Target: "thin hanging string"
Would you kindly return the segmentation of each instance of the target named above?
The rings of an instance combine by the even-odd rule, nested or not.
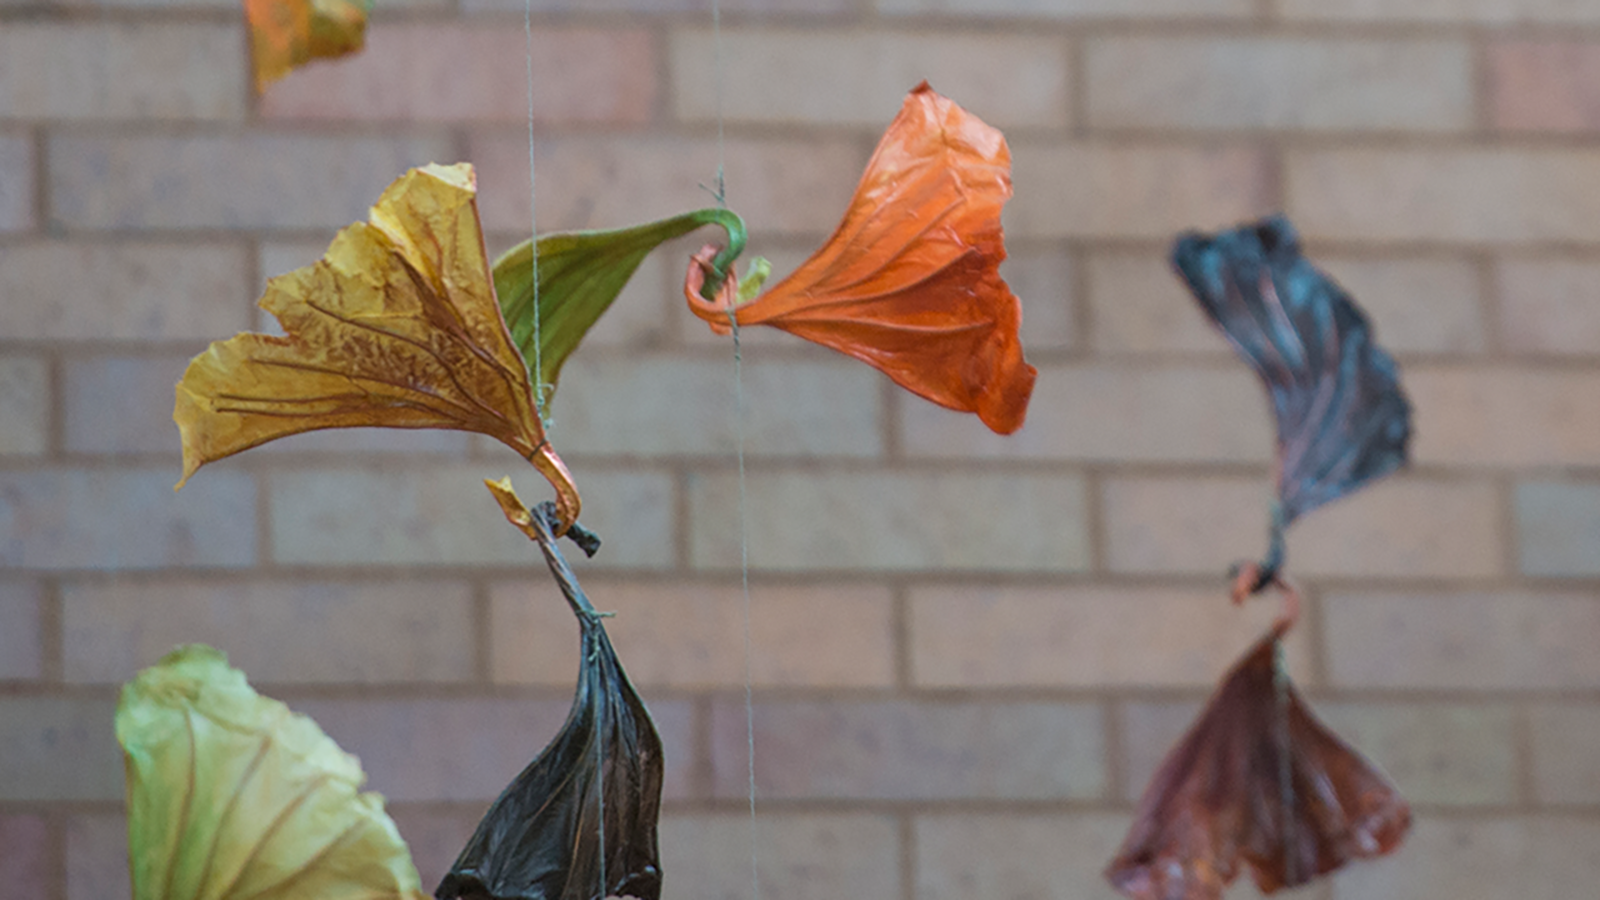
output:
[[[530,227],[530,271],[533,314],[534,365],[533,370],[536,410],[547,436],[553,424],[546,413],[548,397],[543,379],[540,292],[538,265],[538,239],[536,195],[534,65],[531,6],[533,0],[524,0],[525,64],[527,111],[527,127]],[[604,729],[598,729],[595,751],[598,847],[598,866],[599,900],[603,900],[610,895],[607,872],[606,829],[604,790]],[[585,641],[586,648],[591,654],[596,650]]]
[[[536,406],[544,430],[548,433],[552,424],[547,414],[547,400],[546,385],[543,381],[540,294],[538,263],[538,244],[535,177],[535,135],[534,66],[531,7],[532,0],[524,0],[528,153],[530,217],[530,254],[534,356],[533,375]]]
[[[742,380],[742,353],[740,329],[734,310],[730,307],[728,317],[733,346],[738,494],[738,522],[740,546],[740,567],[743,608],[744,675],[744,697],[747,752],[747,782],[751,893],[752,900],[759,900],[759,862],[757,842],[757,815],[752,661],[753,657],[752,606],[749,572],[748,510],[745,453],[745,404]],[[725,120],[724,99],[725,79],[722,38],[720,27],[720,0],[712,0],[714,83],[717,129],[716,199],[719,207],[726,209],[725,162]]]

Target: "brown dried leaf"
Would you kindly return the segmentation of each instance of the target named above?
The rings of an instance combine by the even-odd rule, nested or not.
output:
[[[1282,716],[1275,674],[1276,632],[1257,644],[1227,676],[1198,721],[1169,754],[1141,799],[1134,823],[1105,875],[1119,891],[1138,900],[1216,900],[1247,863],[1262,893],[1303,884],[1354,859],[1380,856],[1396,848],[1411,824],[1409,807],[1384,776],[1315,718],[1284,675]]]
[[[389,186],[365,222],[341,230],[321,261],[271,280],[259,304],[278,318],[287,336],[246,333],[215,343],[191,363],[177,388],[174,414],[185,448],[183,482],[204,464],[286,435],[335,427],[445,428],[481,433],[500,440],[531,461],[554,485],[563,526],[576,520],[580,501],[570,475],[544,436],[525,365],[499,313],[476,207],[474,172],[469,164],[414,169]]]

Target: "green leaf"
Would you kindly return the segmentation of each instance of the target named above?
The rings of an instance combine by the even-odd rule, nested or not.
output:
[[[125,755],[130,863],[134,900],[427,900],[408,851],[376,793],[358,792],[365,778],[357,758],[341,750],[310,718],[292,713],[283,703],[258,695],[221,652],[201,644],[176,649],[124,687],[116,715],[116,733]]]
[[[492,274],[501,309],[512,335],[540,389],[541,402],[546,404],[558,381],[561,367],[590,329],[620,293],[646,255],[662,243],[709,224],[720,224],[728,233],[729,243],[713,263],[723,274],[745,246],[745,230],[741,218],[726,209],[708,208],[637,226],[615,230],[554,233],[538,238],[538,349],[536,353],[533,289],[532,242],[524,241],[495,260]],[[541,371],[532,373],[537,361]]]

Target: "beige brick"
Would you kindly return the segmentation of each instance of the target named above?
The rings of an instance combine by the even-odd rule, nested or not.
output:
[[[995,127],[1063,128],[1068,122],[1069,72],[1066,43],[1052,37],[998,33],[948,35],[862,32],[736,29],[723,31],[720,73],[713,33],[708,29],[674,31],[669,45],[675,112],[682,119],[709,120],[717,118],[720,74],[722,111],[730,121],[829,123],[884,127],[894,118],[907,92],[923,80]]]
[[[1288,211],[1309,238],[1370,241],[1440,241],[1509,244],[1549,241],[1592,243],[1600,240],[1600,152],[1592,149],[1358,149],[1289,151],[1286,157],[1285,177]]]
[[[34,226],[35,192],[35,164],[32,140],[25,133],[0,133],[0,234],[29,230]]]
[[[66,827],[66,900],[105,900],[132,896],[128,858],[128,840],[124,815],[112,813],[84,813],[69,816]]]
[[[898,700],[822,701],[760,699],[754,706],[757,795],[768,799],[855,800],[1024,799],[1032,801],[1099,798],[1106,790],[1101,715],[1094,704],[967,700],[943,702]],[[746,715],[743,703],[729,696],[713,703],[711,726],[711,760],[715,793],[722,797],[744,797],[747,791]]]
[[[1264,474],[1261,479],[1177,478],[1114,478],[1102,483],[1101,498],[1105,531],[1105,551],[1110,570],[1117,572],[1193,573],[1220,576],[1234,560],[1258,557],[1265,549],[1271,490]],[[1291,564],[1297,572],[1301,560],[1291,555]]]
[[[1470,57],[1465,43],[1433,40],[1338,40],[1303,38],[1234,38],[1175,36],[1100,39],[1089,43],[1086,55],[1088,123],[1094,128],[1138,128],[1453,131],[1472,124],[1473,104]]]
[[[1501,261],[1495,268],[1500,314],[1500,335],[1508,349],[1525,353],[1559,356],[1590,356],[1600,353],[1600,263],[1557,258],[1519,258]]]
[[[1600,825],[1592,820],[1531,816],[1459,819],[1422,815],[1400,849],[1388,857],[1349,868],[1334,877],[1334,900],[1390,897],[1411,900],[1455,900],[1459,898],[1516,897],[1528,900],[1557,900],[1588,895],[1600,874]]]
[[[65,411],[64,421],[65,445],[70,452],[92,454],[176,454],[180,448],[179,433],[173,422],[174,385],[181,379],[191,355],[162,355],[74,357],[66,362],[64,383]],[[451,431],[364,428],[324,430],[280,439],[251,450],[250,459],[280,453],[423,453],[465,456],[470,441],[467,435]]]
[[[280,229],[335,228],[363,219],[384,188],[408,168],[432,162],[454,162],[454,154],[443,138],[359,136],[250,132],[177,137],[146,135],[54,137],[49,146],[49,199],[53,223],[73,229]],[[480,185],[497,184],[480,178]]]
[[[123,795],[122,759],[113,732],[114,699],[22,696],[0,696],[0,802],[119,801]]]
[[[1600,655],[1594,654],[1592,637],[1600,627],[1600,602],[1590,595],[1547,593],[1452,593],[1419,591],[1404,593],[1335,593],[1322,603],[1327,666],[1331,683],[1338,686],[1469,691],[1479,690],[1592,689],[1600,685]]]
[[[442,809],[434,804],[411,805],[388,805],[388,811],[412,856],[425,891],[437,886],[450,869],[474,832],[483,810],[470,807],[466,809]]]
[[[753,826],[748,815],[726,814],[669,815],[661,821],[662,856],[669,866],[662,897],[667,900],[742,900],[751,894],[752,827],[760,897],[788,900],[835,900],[842,897],[901,897],[899,831],[894,819],[888,816],[844,813],[760,813]]]
[[[954,900],[981,897],[1071,898],[1075,900],[1113,900],[1121,896],[1103,879],[1102,870],[1116,852],[1129,826],[1129,816],[1096,812],[1066,814],[1018,813],[929,814],[914,820],[915,858],[918,862],[916,896],[921,900]],[[1246,875],[1229,888],[1227,896],[1244,900],[1261,897]],[[1299,900],[1315,900],[1319,895],[1316,888],[1286,894]]]
[[[747,478],[747,530],[750,567],[783,571],[853,570],[1002,570],[1060,572],[1081,571],[1089,565],[1083,482],[1075,476],[968,472],[845,471],[820,474],[779,470],[753,470]],[[699,569],[731,569],[740,565],[739,488],[735,473],[695,474],[689,484],[691,561]]]
[[[1600,20],[1600,10],[1586,0],[1405,0],[1399,3],[1388,0],[1277,0],[1278,12],[1286,18],[1355,21],[1464,22],[1500,25],[1516,23],[1592,23]]]
[[[1600,76],[1600,44],[1549,40],[1504,40],[1490,44],[1487,55],[1487,90],[1491,122],[1496,128],[1512,131],[1551,131],[1569,133],[1593,133],[1600,129],[1600,93],[1593,85]]]
[[[1211,367],[1102,363],[1040,367],[1025,426],[1009,437],[994,434],[973,416],[955,413],[912,397],[900,397],[902,446],[912,456],[1081,460],[1196,461],[1266,461],[1273,442],[1262,392],[1253,375],[1242,366]]]
[[[1203,694],[1196,693],[1192,699],[1140,700],[1124,702],[1117,705],[1115,712],[1121,743],[1119,761],[1121,768],[1120,797],[1130,803],[1137,803],[1147,789],[1158,768],[1172,749],[1199,717],[1204,707]],[[1105,858],[1109,859],[1114,849],[1106,851]]]
[[[753,586],[748,620],[751,644],[749,677],[759,687],[864,687],[894,684],[894,624],[891,597],[886,589],[837,584],[815,587]],[[746,622],[743,593],[738,586],[649,584],[590,581],[584,587],[597,607],[618,612],[606,626],[636,685],[685,688],[742,687],[745,682],[744,630]],[[569,684],[578,668],[578,640],[572,615],[551,581],[498,584],[491,593],[490,651],[493,679],[503,683]]]
[[[241,119],[245,113],[247,59],[236,27],[220,23],[177,22],[112,24],[11,21],[0,35],[0,119]]]
[[[1463,579],[1495,576],[1504,571],[1502,548],[1507,537],[1501,527],[1502,510],[1497,492],[1491,484],[1404,477],[1392,477],[1315,512],[1294,526],[1290,540],[1291,573],[1336,577],[1403,577]]]
[[[1477,353],[1486,347],[1483,294],[1475,265],[1465,259],[1424,257],[1400,258],[1369,258],[1319,255],[1316,264],[1351,294],[1372,320],[1379,343],[1394,354]],[[1409,385],[1409,369],[1403,375]]]
[[[294,710],[311,716],[341,747],[359,757],[369,778],[368,786],[392,802],[482,802],[492,801],[559,731],[571,706],[570,692],[533,697],[493,697],[466,695],[449,697],[376,699],[356,698],[285,699]],[[694,793],[693,711],[688,700],[655,700],[645,697],[664,745],[665,774],[664,797],[679,800]]]
[[[532,0],[531,7],[533,12],[629,13],[638,15],[663,16],[675,13],[694,12],[708,15],[712,7],[710,0]],[[722,12],[741,13],[748,16],[779,15],[790,17],[833,17],[854,13],[860,0],[724,0],[718,4]],[[462,9],[468,12],[499,12],[512,11],[521,14],[524,9],[524,0],[461,0]]]
[[[1261,152],[1236,143],[1191,147],[1100,142],[1080,142],[1050,145],[1014,142],[1014,184],[1029,186],[1009,205],[1008,224],[1013,237],[1092,238],[1166,238],[1183,229],[1227,227],[1241,220],[1256,218],[1278,205],[1268,184],[1269,163]]]
[[[184,245],[134,242],[110,244],[43,241],[0,246],[0,295],[7,299],[0,307],[0,332],[9,338],[31,340],[204,340],[225,337],[247,326],[246,307],[252,292],[248,283],[246,255],[236,247],[198,242]]]
[[[0,566],[27,569],[75,569],[122,570],[170,567],[240,567],[255,563],[255,486],[247,475],[234,471],[205,472],[179,494],[172,491],[177,461],[168,469],[86,470],[44,468],[0,473],[0,496],[6,500],[6,515],[0,518]]]
[[[739,420],[732,366],[728,360],[695,360],[663,354],[611,353],[582,355],[564,368],[554,409],[562,452],[577,455],[729,455],[736,449]],[[745,451],[752,456],[817,457],[879,457],[883,453],[881,377],[873,369],[836,355],[824,363],[751,358],[742,365]]]
[[[1531,714],[1534,785],[1535,798],[1541,803],[1555,806],[1600,804],[1600,759],[1593,749],[1600,744],[1600,706],[1569,704],[1537,706]]]
[[[623,227],[714,205],[716,199],[703,186],[715,186],[719,154],[716,139],[664,136],[554,138],[536,141],[537,205],[540,231]],[[724,171],[728,205],[748,222],[770,232],[829,233],[841,218],[866,160],[861,143],[838,138],[806,141],[732,137],[727,140]],[[496,186],[480,194],[480,209],[487,228],[526,232],[529,215],[526,133],[472,138],[470,156],[479,167],[479,184]],[[705,241],[725,242],[721,229],[707,228],[697,234]],[[673,265],[679,286],[688,260]]]
[[[1354,297],[1374,322],[1380,343],[1394,354],[1481,352],[1486,344],[1482,297],[1474,264],[1462,259],[1317,256],[1314,262]],[[1093,255],[1089,265],[1090,320],[1095,352],[1109,355],[1151,353],[1230,354],[1232,349],[1172,271],[1164,254],[1115,251]]]
[[[0,424],[0,456],[38,456],[48,451],[51,398],[49,370],[44,358],[30,355],[0,353]]]
[[[1214,327],[1174,273],[1165,255],[1153,252],[1111,251],[1092,255],[1088,260],[1087,275],[1091,347],[1098,354],[1186,353],[1229,354],[1231,349],[1219,330]]]
[[[468,589],[464,584],[410,580],[402,582],[323,583],[191,582],[68,585],[61,596],[64,680],[79,683],[122,683],[180,643],[201,642],[220,648],[256,683],[302,682],[353,683],[466,681],[475,676],[474,618]]]
[[[4,873],[9,887],[21,896],[43,897],[48,895],[55,878],[50,862],[52,840],[48,823],[42,815],[14,814],[0,814],[0,873]]]
[[[332,65],[307,66],[292,73],[264,94],[260,105],[264,117],[339,121],[384,120],[435,122],[486,121],[526,122],[528,114],[526,83],[527,44],[522,30],[487,24],[430,21],[425,23],[376,23],[367,30],[367,45],[361,53]],[[655,103],[657,56],[648,31],[540,27],[532,32],[534,120],[537,124],[578,123],[639,124],[649,121]]]
[[[1390,479],[1312,513],[1291,530],[1288,573],[1301,576],[1470,578],[1497,575],[1502,569],[1498,501],[1491,485],[1408,478]],[[1113,572],[1222,573],[1233,560],[1259,557],[1265,550],[1268,511],[1271,499],[1266,480],[1224,479],[1117,478],[1103,487],[1108,559]]]
[[[1600,574],[1600,485],[1573,481],[1536,481],[1517,485],[1514,502],[1518,534],[1519,568],[1524,574],[1540,577],[1588,577]]]
[[[498,565],[541,566],[538,550],[526,537],[507,524],[481,481],[510,473],[529,504],[551,498],[543,478],[525,464],[519,470],[493,464],[364,469],[297,469],[271,475],[272,546],[275,560],[292,565]],[[644,471],[579,472],[575,473],[586,498],[581,521],[601,534],[606,544],[592,564],[609,567],[665,567],[672,561],[672,485],[665,475]]]
[[[1073,350],[1080,342],[1076,320],[1079,300],[1075,295],[1073,261],[1063,249],[1013,249],[1001,268],[1002,275],[1020,301],[1023,323],[1019,333],[1026,353]]]
[[[42,594],[37,585],[27,583],[0,582],[0,682],[7,680],[28,680],[41,678],[43,674]]]
[[[1249,0],[876,0],[876,8],[880,13],[895,15],[935,14],[1000,18],[1109,18],[1116,17],[1139,18],[1226,18],[1247,17],[1256,9]]]
[[[949,688],[1017,686],[1084,688],[1115,686],[1200,687],[1211,685],[1270,625],[1278,610],[1272,603],[1252,603],[1236,611],[1223,590],[1189,591],[1163,589],[1017,588],[922,588],[912,592],[908,619],[913,681],[920,686]],[[1291,636],[1293,674],[1302,682],[1309,680],[1308,655],[1301,630]]]
[[[69,359],[63,371],[64,435],[67,450],[76,453],[132,454],[141,453],[176,454],[180,449],[179,432],[172,419],[175,385],[181,378],[190,359],[189,354],[143,357],[94,357]]]
[[[1314,708],[1332,730],[1386,772],[1408,802],[1426,806],[1507,806],[1518,802],[1518,774],[1516,722],[1511,708],[1485,703],[1392,703],[1320,702]]]
[[[1410,366],[1404,373],[1404,386],[1415,408],[1415,435],[1412,446],[1412,458],[1420,463],[1522,467],[1544,465],[1592,465],[1600,461],[1600,417],[1592,414],[1596,397],[1600,395],[1600,372],[1564,371],[1456,366]]]

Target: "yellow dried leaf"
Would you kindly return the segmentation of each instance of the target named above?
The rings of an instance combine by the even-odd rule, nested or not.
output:
[[[554,486],[563,529],[577,518],[580,502],[570,474],[544,437],[526,367],[500,315],[476,208],[474,172],[469,164],[414,169],[389,186],[365,222],[341,230],[321,261],[271,280],[259,305],[277,317],[287,336],[246,333],[216,343],[192,361],[177,388],[174,416],[182,435],[185,480],[204,464],[286,435],[337,427],[445,428],[481,433],[500,440],[531,461]]]
[[[270,82],[282,77],[295,68],[313,59],[336,57],[360,50],[364,43],[364,30],[373,0],[245,0],[245,10],[251,33],[251,45],[256,87],[259,93]]]

